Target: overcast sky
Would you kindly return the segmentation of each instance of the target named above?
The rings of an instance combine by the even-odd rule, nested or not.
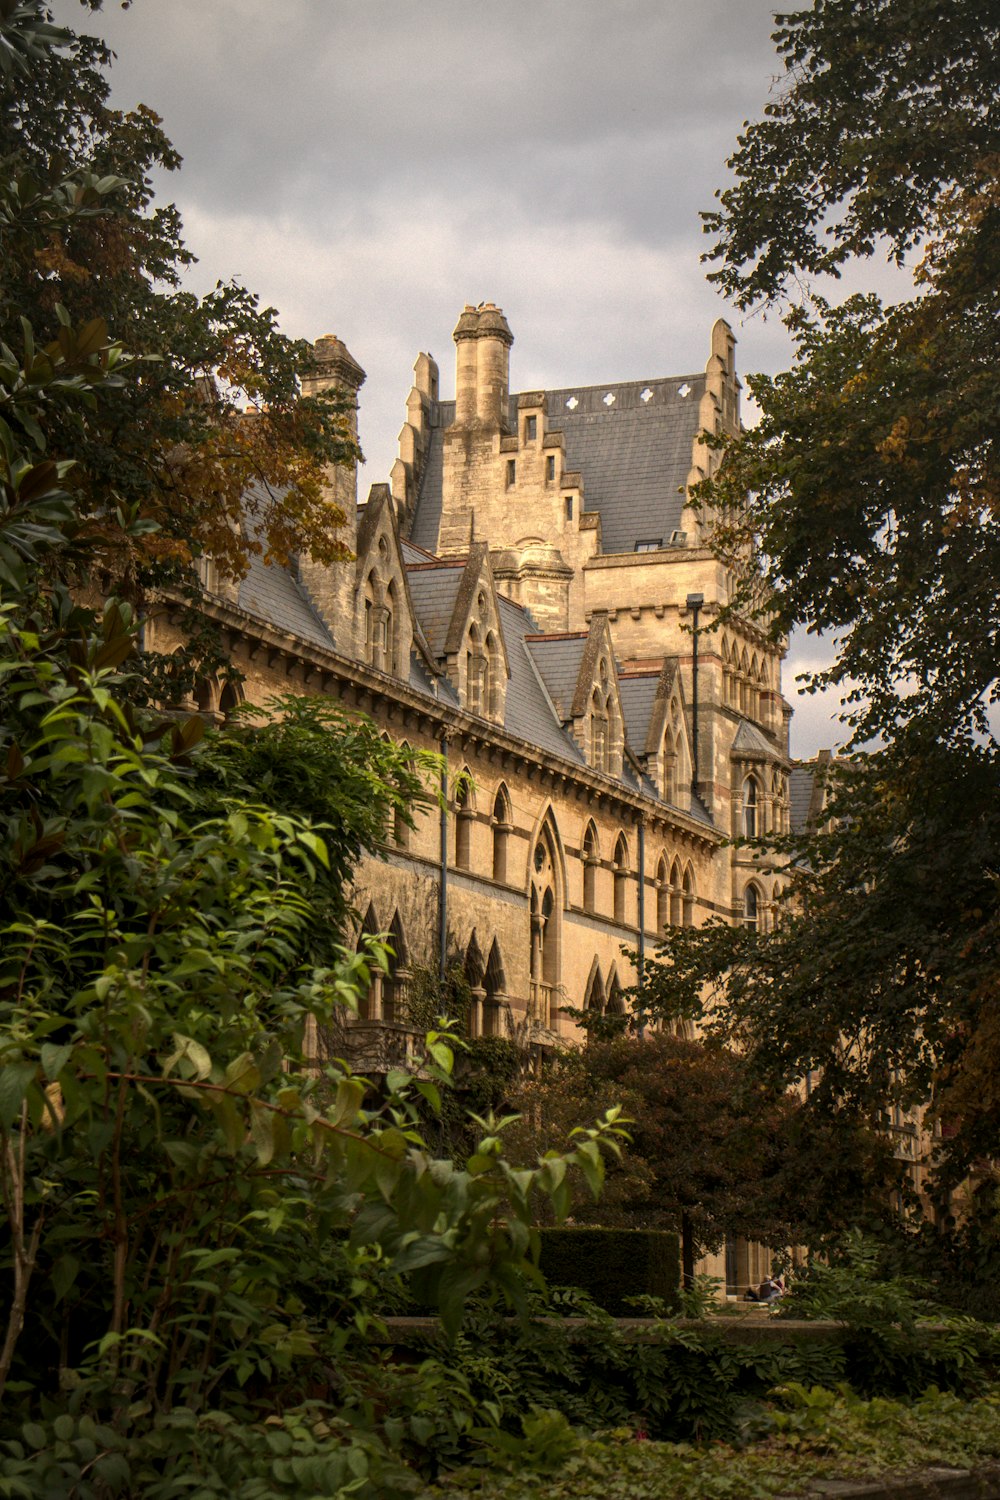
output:
[[[361,396],[360,435],[367,459],[359,492],[388,477],[418,351],[438,358],[445,397],[454,391],[452,330],[464,302],[496,301],[513,330],[512,389],[529,389],[690,373],[704,367],[712,321],[725,315],[737,334],[740,372],[781,368],[788,348],[780,323],[735,315],[706,282],[699,214],[726,179],[725,160],[744,121],[759,116],[778,66],[770,39],[772,6],[762,0],[427,0],[138,0],[124,13],[114,0],[93,20],[72,0],[55,0],[56,19],[106,36],[118,55],[112,74],[115,102],[125,109],[140,101],[156,109],[185,163],[160,189],[182,209],[188,245],[200,260],[189,280],[196,291],[235,277],[279,310],[281,327],[292,336],[339,335],[368,374]],[[796,703],[792,753],[805,756],[841,737],[819,698],[795,699],[794,674],[819,658],[815,643],[796,641],[785,669],[785,691]]]

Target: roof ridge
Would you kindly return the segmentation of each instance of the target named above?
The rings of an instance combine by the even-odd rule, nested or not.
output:
[[[588,639],[589,633],[586,629],[581,631],[574,631],[543,633],[526,633],[524,639],[529,641],[538,642],[549,640],[557,641],[571,639]]]

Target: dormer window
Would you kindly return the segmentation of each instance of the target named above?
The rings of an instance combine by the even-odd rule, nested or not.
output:
[[[568,494],[565,498],[566,519],[569,521],[573,521],[574,511],[574,497]]]
[[[534,442],[537,438],[537,417],[532,415],[527,417],[525,420],[524,437],[526,442]]]
[[[662,538],[637,540],[634,550],[636,553],[645,552],[653,552],[661,549],[663,545]]]
[[[546,483],[554,483],[556,471],[555,468],[555,455],[548,455],[546,459]]]

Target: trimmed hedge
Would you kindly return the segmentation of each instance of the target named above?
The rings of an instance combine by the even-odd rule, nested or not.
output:
[[[613,1316],[636,1315],[640,1310],[628,1304],[626,1298],[647,1295],[662,1298],[671,1311],[677,1307],[680,1282],[680,1253],[678,1236],[670,1231],[575,1227],[549,1227],[540,1229],[541,1240],[540,1269],[551,1287],[574,1287],[584,1290],[597,1305]]]

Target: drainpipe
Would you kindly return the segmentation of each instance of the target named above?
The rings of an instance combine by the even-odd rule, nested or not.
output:
[[[440,878],[439,901],[439,981],[443,989],[446,971],[447,947],[447,861],[448,839],[448,780],[447,759],[448,743],[446,735],[442,734],[439,743],[439,751],[443,761],[440,776],[441,803],[440,808]]]
[[[638,911],[639,940],[638,947],[637,978],[637,988],[639,1036],[643,1038],[645,1027],[644,1004],[645,929],[645,836],[644,821],[640,818],[638,826],[638,860],[639,866]]]
[[[699,788],[698,768],[699,764],[699,734],[698,659],[698,622],[699,612],[704,603],[704,596],[700,594],[688,594],[686,603],[693,616],[692,631],[692,765],[691,791],[693,796],[697,796]]]

